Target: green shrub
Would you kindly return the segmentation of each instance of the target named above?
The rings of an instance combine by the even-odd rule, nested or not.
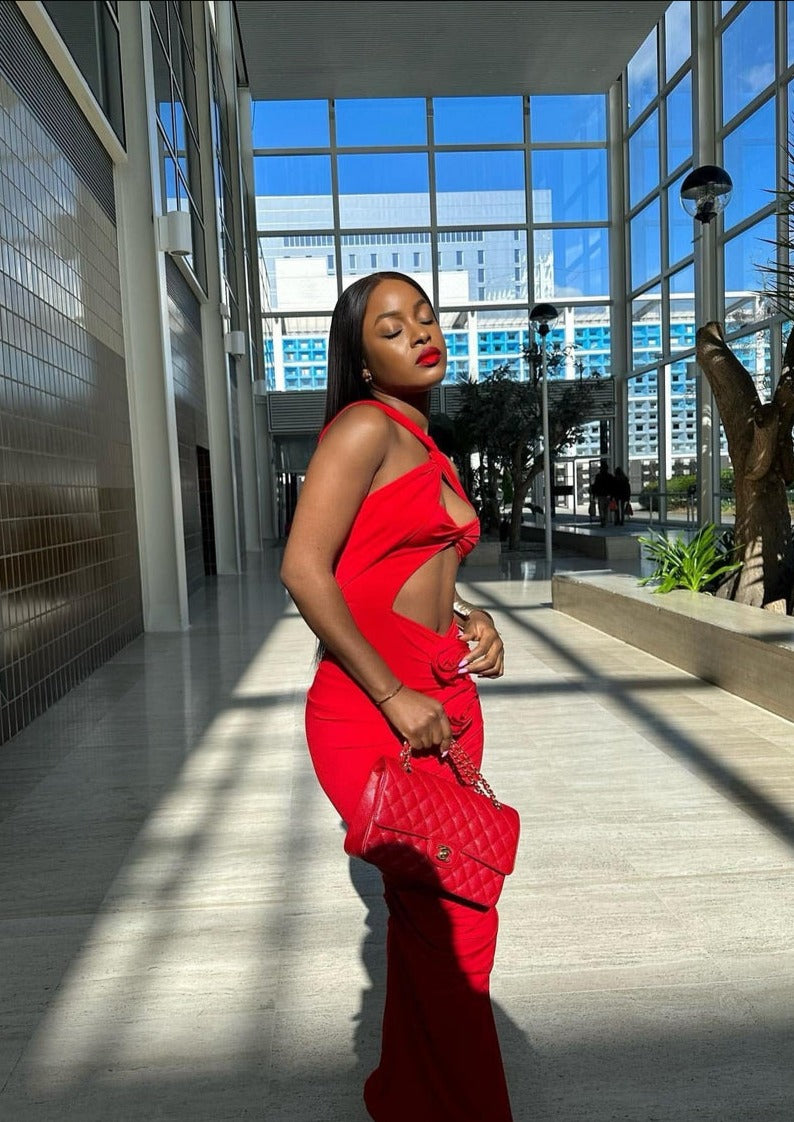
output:
[[[655,583],[659,586],[653,591],[663,593],[679,588],[695,591],[713,591],[720,578],[739,569],[742,562],[731,560],[731,555],[713,523],[706,523],[688,543],[681,538],[669,539],[666,534],[653,533],[649,536],[638,538],[655,564],[654,572],[638,581],[641,585]]]

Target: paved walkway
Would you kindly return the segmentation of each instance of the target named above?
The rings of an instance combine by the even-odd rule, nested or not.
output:
[[[365,1122],[359,1084],[375,1060],[382,987],[383,918],[376,882],[367,866],[343,858],[341,825],[316,785],[303,744],[301,695],[311,671],[312,639],[276,581],[273,550],[242,579],[222,579],[193,606],[196,622],[187,635],[144,635],[0,751],[0,1117],[9,1122],[227,1122]],[[505,892],[494,995],[517,1122],[790,1122],[794,1116],[794,726],[549,609],[549,582],[536,579],[533,561],[514,561],[511,574],[468,569],[468,597],[494,609],[508,646],[507,676],[482,688],[488,735],[486,775],[524,815],[520,863]]]

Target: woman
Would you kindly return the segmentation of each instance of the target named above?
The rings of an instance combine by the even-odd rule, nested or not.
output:
[[[426,294],[411,278],[384,271],[354,282],[338,300],[330,329],[326,425],[307,472],[283,560],[281,577],[324,652],[307,698],[306,729],[310,753],[320,783],[342,818],[348,822],[373,766],[382,755],[397,756],[406,740],[416,757],[415,766],[449,775],[444,756],[454,736],[479,766],[483,742],[482,719],[473,676],[495,678],[503,673],[503,645],[489,614],[456,599],[455,579],[459,561],[476,543],[479,525],[451,464],[427,435],[430,389],[445,377],[446,342]],[[389,913],[386,999],[380,1064],[365,1085],[365,1103],[375,1122],[509,1122],[511,1114],[488,991],[497,930],[496,909],[482,910],[451,898],[385,883]]]
[[[621,467],[617,465],[614,474],[613,496],[617,504],[616,513],[616,525],[623,525],[631,497],[631,486],[628,478]]]

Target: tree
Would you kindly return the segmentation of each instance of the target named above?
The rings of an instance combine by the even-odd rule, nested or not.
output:
[[[794,482],[794,446],[791,439],[794,417],[794,330],[787,339],[780,378],[770,402],[761,402],[753,378],[726,343],[721,325],[711,321],[696,332],[697,360],[712,389],[726,434],[729,454],[734,471],[735,507],[734,545],[736,558],[743,562],[742,568],[722,585],[719,594],[742,603],[760,607],[771,602],[785,600],[789,613],[794,608],[794,545],[786,488]]]
[[[510,549],[519,547],[522,513],[532,482],[543,469],[542,424],[542,392],[540,371],[536,363],[529,363],[530,378],[520,382],[512,378],[510,365],[502,366],[480,381],[463,383],[460,409],[456,418],[456,425],[467,448],[478,453],[480,462],[475,491],[485,529],[499,527],[502,479],[506,475],[512,494],[509,541]],[[552,459],[580,437],[583,425],[593,417],[593,395],[587,378],[567,382],[555,381],[555,391],[549,399],[550,452]]]

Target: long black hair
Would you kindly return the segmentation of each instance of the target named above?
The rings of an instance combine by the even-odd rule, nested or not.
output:
[[[422,287],[411,277],[395,271],[381,271],[362,277],[344,290],[337,303],[333,313],[329,332],[326,405],[324,424],[328,424],[344,407],[356,401],[372,398],[370,387],[363,379],[362,372],[366,364],[363,349],[363,323],[369,297],[376,286],[383,280],[400,280],[412,285],[432,309],[432,304]]]

